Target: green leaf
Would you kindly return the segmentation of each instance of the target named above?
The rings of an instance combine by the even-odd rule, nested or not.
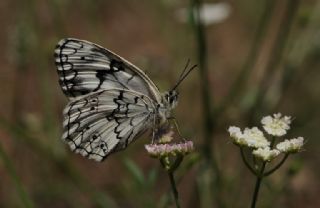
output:
[[[143,172],[141,170],[132,160],[126,158],[124,161],[124,164],[129,172],[137,183],[140,185],[144,185],[145,183]]]
[[[147,182],[150,189],[154,184],[155,184],[156,180],[158,177],[158,169],[156,168],[152,168],[149,172],[147,179]]]

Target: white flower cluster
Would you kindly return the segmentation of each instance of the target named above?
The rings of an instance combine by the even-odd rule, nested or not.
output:
[[[286,116],[282,117],[281,113],[277,113],[272,116],[267,116],[262,118],[261,122],[265,131],[269,134],[275,136],[281,136],[285,135],[290,128],[291,121],[291,117],[290,116]]]
[[[276,148],[280,151],[284,153],[294,153],[299,152],[302,148],[304,144],[304,138],[302,137],[297,137],[299,138],[295,138],[288,140],[286,138],[286,140],[278,144],[277,144]]]
[[[274,149],[270,150],[270,147],[267,147],[263,148],[259,148],[252,151],[253,155],[254,155],[258,158],[262,159],[264,161],[270,161],[276,157],[280,154],[280,151],[276,149]]]
[[[228,131],[233,142],[235,144],[242,147],[248,147],[253,149],[253,155],[262,160],[269,162],[276,157],[281,153],[285,153],[286,154],[299,152],[301,150],[304,143],[304,138],[302,137],[295,138],[290,140],[286,140],[276,145],[276,149],[271,149],[270,143],[266,138],[261,130],[256,127],[250,128],[245,128],[243,132],[239,127],[230,126]],[[264,130],[270,135],[279,137],[285,135],[290,128],[291,120],[291,116],[282,116],[280,112],[272,116],[268,116],[264,117],[261,121]]]
[[[261,131],[256,127],[251,128],[247,128],[242,132],[240,128],[234,126],[230,126],[228,130],[232,139],[234,143],[241,146],[245,146],[255,148],[261,148],[266,147],[270,145],[270,143],[264,136],[262,131]]]

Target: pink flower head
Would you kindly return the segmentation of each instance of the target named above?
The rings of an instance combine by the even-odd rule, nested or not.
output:
[[[178,154],[183,155],[184,155],[188,154],[194,150],[193,142],[191,141],[186,141],[182,143],[172,143],[160,144],[151,144],[145,145],[145,147],[147,151],[152,157],[156,157],[159,158],[165,156],[174,156]]]

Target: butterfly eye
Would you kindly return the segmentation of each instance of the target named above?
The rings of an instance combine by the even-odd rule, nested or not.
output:
[[[172,103],[177,100],[177,95],[173,95],[175,96],[170,97],[170,103]]]

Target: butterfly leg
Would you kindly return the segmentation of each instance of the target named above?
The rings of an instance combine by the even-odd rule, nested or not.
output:
[[[182,136],[180,131],[179,126],[176,119],[174,118],[176,117],[169,117],[168,120],[173,122],[174,125],[180,137],[184,140],[185,140]]]
[[[153,120],[152,135],[152,144],[156,143],[155,142],[156,130],[156,119],[155,115]]]

